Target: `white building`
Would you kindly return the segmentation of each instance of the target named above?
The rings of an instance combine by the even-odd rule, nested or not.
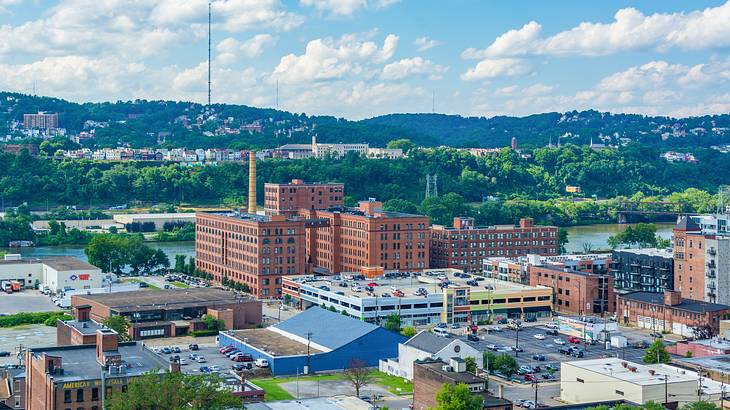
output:
[[[100,269],[88,263],[72,257],[26,258],[19,258],[19,255],[6,255],[4,260],[0,261],[0,281],[14,280],[19,281],[24,288],[32,288],[37,284],[41,286],[46,286],[54,293],[62,290],[98,288],[102,286],[102,273]]]
[[[163,213],[141,214],[117,214],[113,215],[114,222],[124,225],[134,223],[139,223],[141,224],[150,222],[155,224],[155,231],[160,231],[164,229],[164,224],[168,222],[172,223],[177,222],[195,223],[195,213],[191,212],[189,213]]]
[[[570,403],[584,403],[614,400],[626,400],[633,403],[644,404],[650,401],[662,403],[667,397],[668,401],[689,402],[697,401],[700,379],[695,372],[664,364],[650,365],[637,364],[614,358],[599,359],[565,362],[561,362],[561,400]],[[703,400],[715,401],[720,399],[721,384],[703,377],[701,381]]]
[[[414,361],[434,358],[449,362],[450,359],[456,357],[463,359],[467,357],[473,357],[476,361],[477,367],[483,368],[483,356],[480,351],[465,341],[457,338],[445,337],[437,335],[426,330],[423,330],[404,343],[400,343],[398,347],[398,357],[391,359],[381,360],[379,364],[379,370],[388,374],[404,378],[409,380],[413,380],[413,365]]]

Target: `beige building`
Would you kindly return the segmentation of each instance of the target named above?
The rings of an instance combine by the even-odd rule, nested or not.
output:
[[[0,261],[0,281],[19,281],[22,288],[33,288],[36,284],[48,287],[51,292],[55,293],[59,291],[75,289],[76,290],[88,289],[101,287],[103,276],[100,269],[84,261],[71,257],[64,256],[40,258],[21,258],[17,255],[6,255],[4,260]]]
[[[700,386],[700,379],[695,372],[664,364],[646,365],[629,362],[615,358],[598,359],[567,362],[561,362],[561,400],[570,403],[584,403],[614,400],[626,400],[633,403],[644,404],[650,401],[662,403],[666,400],[670,402],[690,402],[698,400],[698,390]],[[707,378],[702,378],[702,400],[719,401],[721,385]]]
[[[165,223],[176,223],[180,222],[195,223],[196,219],[196,214],[192,212],[189,213],[163,213],[141,214],[117,214],[113,216],[114,221],[123,225],[135,223],[143,224],[150,222],[155,224],[155,231],[162,231]]]

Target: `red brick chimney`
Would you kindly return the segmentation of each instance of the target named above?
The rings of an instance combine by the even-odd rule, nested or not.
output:
[[[520,227],[523,228],[529,228],[534,227],[534,220],[531,218],[521,218],[519,224]]]
[[[359,210],[363,212],[369,216],[374,216],[377,214],[382,213],[382,202],[377,201],[372,198],[366,201],[359,201]]]
[[[118,336],[117,332],[111,329],[104,328],[97,330],[96,337],[96,354],[97,362],[102,365],[107,364],[109,358],[116,356],[118,356]]]
[[[674,306],[678,305],[682,303],[682,300],[681,293],[678,291],[665,290],[664,295],[664,304],[668,306]]]
[[[453,227],[457,229],[470,229],[474,228],[475,224],[474,218],[468,217],[455,217],[453,220]]]
[[[87,304],[80,305],[72,307],[72,314],[77,321],[81,322],[90,321],[90,316],[91,306]]]

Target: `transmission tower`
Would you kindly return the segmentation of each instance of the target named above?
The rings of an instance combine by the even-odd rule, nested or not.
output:
[[[211,41],[212,5],[211,0],[208,3],[208,90],[207,101],[208,109],[210,109],[211,101]]]
[[[426,176],[426,198],[434,197],[438,197],[437,174],[432,175],[428,174]]]
[[[725,214],[730,213],[730,185],[723,185],[718,188],[718,192],[717,213],[720,214]]]

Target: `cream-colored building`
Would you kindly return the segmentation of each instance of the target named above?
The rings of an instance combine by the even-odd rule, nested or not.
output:
[[[195,213],[192,212],[188,213],[162,213],[140,214],[115,214],[113,217],[114,221],[123,225],[134,223],[138,223],[142,224],[150,222],[155,224],[155,231],[162,231],[165,223],[170,222],[170,223],[181,222],[195,223]]]
[[[615,358],[600,359],[565,362],[561,362],[561,400],[570,403],[584,403],[614,400],[626,400],[633,403],[644,404],[650,401],[661,403],[665,401],[665,396],[669,401],[688,402],[697,401],[700,379],[695,372],[664,364],[650,365],[638,364]],[[702,400],[719,401],[721,385],[715,381],[702,377]]]
[[[41,286],[46,286],[53,292],[74,289],[78,290],[102,287],[103,276],[100,269],[84,261],[71,257],[64,256],[43,258],[17,258],[17,255],[6,255],[6,259],[0,262],[0,281],[20,281],[22,288],[32,288],[37,284]]]

